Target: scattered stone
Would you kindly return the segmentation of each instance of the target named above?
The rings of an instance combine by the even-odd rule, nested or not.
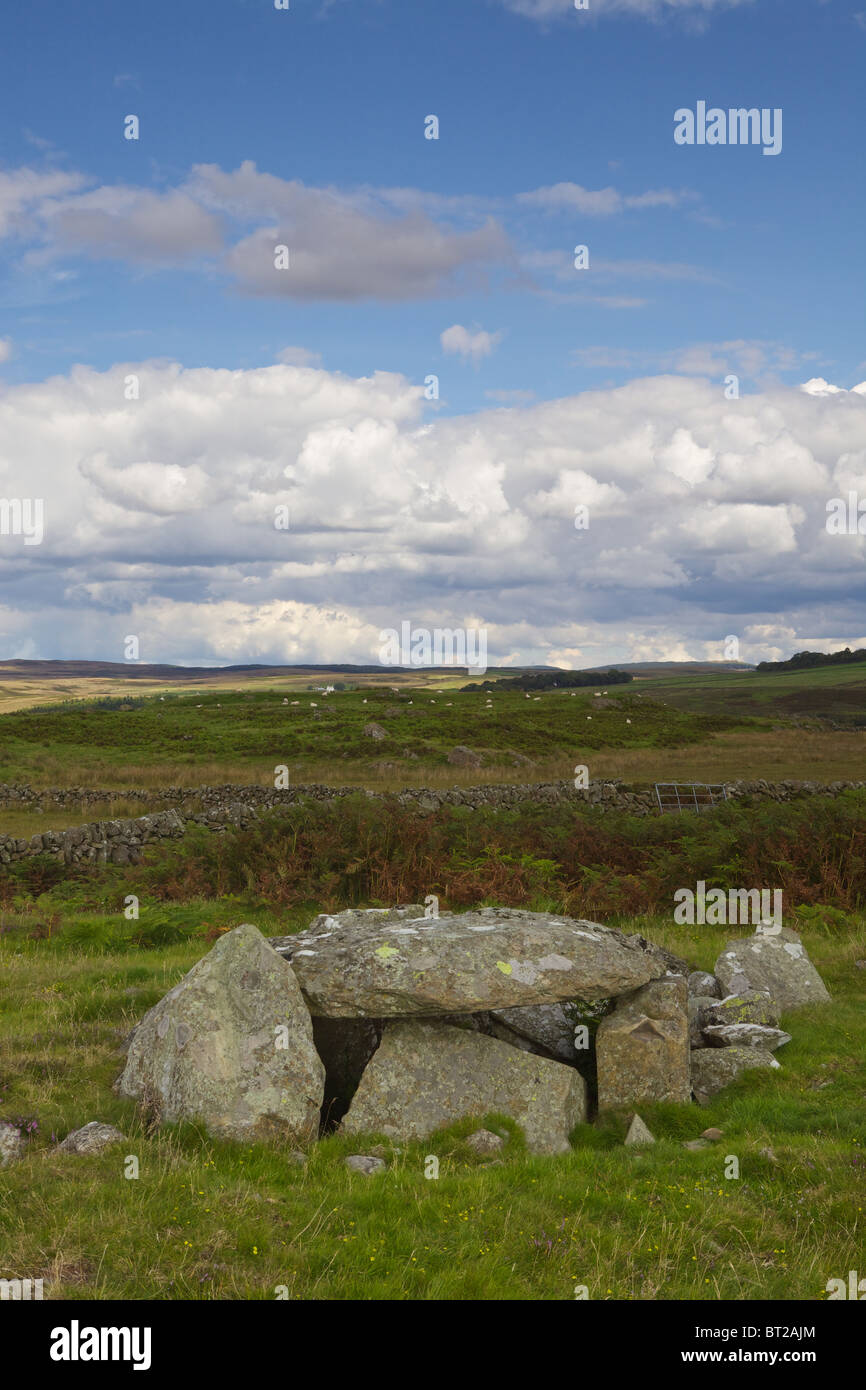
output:
[[[7,1122],[0,1121],[0,1168],[5,1167],[23,1156],[26,1145],[26,1141],[17,1126]]]
[[[689,1036],[687,1006],[687,980],[682,976],[671,976],[650,983],[618,1000],[613,1011],[600,1022],[596,1038],[599,1111],[643,1101],[663,1101],[688,1102],[691,1094],[689,1068]]]
[[[509,908],[486,908],[466,914],[446,913],[428,919],[420,908],[414,918],[380,910],[365,912],[357,910],[318,917],[311,928],[295,936],[272,939],[271,945],[291,962],[312,1014],[343,1018],[437,1017],[567,1001],[579,997],[590,1000],[614,997],[665,974],[665,957],[647,941],[588,921]]]
[[[96,1156],[112,1145],[126,1140],[126,1136],[114,1126],[96,1121],[93,1121],[72,1132],[57,1146],[60,1151],[86,1156]]]
[[[491,1017],[514,1034],[535,1044],[547,1054],[571,1065],[579,1059],[575,1044],[575,1029],[585,1021],[583,1008],[578,1000],[561,1003],[520,1006],[492,1011]]]
[[[352,1155],[345,1158],[344,1162],[346,1167],[353,1171],[368,1177],[386,1170],[386,1164],[381,1158],[370,1155]]]
[[[830,996],[819,974],[812,963],[798,934],[787,928],[776,935],[756,934],[752,937],[730,941],[716,963],[715,972],[724,989],[729,993],[751,990],[766,990],[783,1011],[814,1003],[830,1002]]]
[[[705,996],[719,999],[722,995],[722,988],[716,976],[709,972],[703,971],[692,971],[688,976],[688,988],[690,996]]]
[[[781,1010],[766,991],[752,991],[739,994],[733,994],[713,1003],[708,1023],[717,1025],[751,1023],[773,1028],[779,1025]]]
[[[458,745],[449,751],[447,755],[447,762],[452,765],[461,767],[480,768],[482,764],[481,755],[464,745]]]
[[[706,995],[689,995],[687,1004],[689,1027],[689,1039],[691,1047],[695,1048],[705,1046],[704,1031],[707,1024],[712,1020],[714,1007],[719,1003],[718,998]]]
[[[656,1143],[655,1139],[644,1122],[636,1113],[632,1119],[624,1142],[625,1146],[641,1147]]]
[[[859,959],[854,962],[856,968],[862,970],[866,970],[866,959]]]
[[[709,1025],[704,1028],[704,1036],[711,1046],[741,1046],[762,1047],[769,1051],[773,1051],[791,1040],[791,1035],[781,1030],[753,1023],[739,1023],[741,1024]]]
[[[779,1161],[771,1147],[767,1146],[759,1150],[759,1155],[772,1164],[778,1164]]]
[[[709,1147],[708,1141],[702,1138],[683,1142],[683,1147],[691,1151],[697,1151]]]
[[[410,1141],[423,1138],[460,1119],[497,1112],[507,1115],[523,1128],[528,1148],[535,1153],[567,1152],[569,1131],[586,1118],[585,1081],[575,1069],[519,1050],[482,1034],[439,1022],[397,1022],[386,1026],[380,1046],[365,1071],[342,1127],[345,1133],[381,1133],[387,1137]]]
[[[244,923],[220,938],[212,949],[141,1021],[131,1042],[125,1070],[117,1083],[118,1094],[140,1101],[162,1121],[199,1120],[214,1135],[239,1139],[263,1138],[273,1131],[309,1137],[317,1132],[324,1089],[324,1068],[314,1048],[312,1023],[291,966],[273,950],[255,927]]]
[[[704,1130],[701,1136],[702,1138],[715,1143],[723,1137],[723,1131],[715,1127],[711,1127]]]
[[[292,1164],[298,1167],[305,1167],[308,1161],[308,1157],[303,1151],[297,1150],[292,1150],[288,1156],[288,1161]]]
[[[479,1155],[485,1155],[497,1153],[504,1147],[504,1141],[502,1137],[486,1129],[479,1129],[469,1136],[465,1142],[467,1146]]]
[[[381,741],[387,739],[387,732],[381,725],[374,721],[364,724],[362,731],[363,735],[377,741]]]
[[[722,1048],[708,1048],[691,1052],[691,1074],[692,1090],[698,1103],[704,1104],[712,1096],[735,1080],[744,1070],[757,1067],[779,1068],[780,1064],[769,1051],[757,1047],[726,1047]]]

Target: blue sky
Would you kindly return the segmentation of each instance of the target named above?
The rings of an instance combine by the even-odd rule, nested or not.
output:
[[[0,447],[6,496],[20,496],[38,469],[47,509],[66,526],[10,560],[5,645],[17,654],[111,656],[122,628],[150,613],[149,659],[340,659],[369,660],[370,632],[389,617],[491,623],[500,658],[583,664],[655,654],[712,655],[718,628],[743,634],[744,656],[861,636],[859,539],[829,552],[821,535],[807,581],[801,561],[809,513],[861,475],[863,348],[863,0],[607,0],[579,13],[568,0],[293,0],[287,12],[264,0],[152,0],[142,9],[103,0],[51,1],[16,12],[0,57],[0,379]],[[762,552],[786,557],[772,574],[727,554],[727,521],[702,561],[660,524],[624,539],[661,501],[647,473],[695,447],[672,471],[689,489],[677,535],[706,507],[789,508]],[[485,546],[557,548],[581,488],[619,527],[584,546],[603,574],[637,548],[657,586],[616,584],[577,571],[560,594],[486,567]],[[782,109],[783,149],[675,145],[674,111],[697,105]],[[234,494],[225,491],[232,458],[200,438],[203,414],[224,439],[225,369],[246,400],[278,365],[285,420],[283,451],[270,449],[281,418],[236,445]],[[393,515],[324,516],[314,478],[341,492],[340,472],[412,483]],[[300,522],[289,570],[247,530],[253,498],[276,498],[285,477]],[[106,402],[137,363],[163,401],[127,414],[129,431],[105,431]],[[788,493],[756,488],[755,448],[797,458]],[[727,373],[737,373],[755,426],[711,419]],[[609,459],[648,429],[646,466],[621,478]],[[338,408],[326,394],[379,373],[386,386]],[[188,607],[228,614],[191,647]],[[416,453],[448,448],[467,476],[432,497],[451,465]],[[95,494],[74,522],[66,493],[70,471]],[[172,396],[170,363],[213,375],[182,378],[198,401]],[[411,533],[415,550],[434,555],[426,587],[401,545]],[[367,559],[337,580],[343,532]],[[290,247],[291,268],[277,273],[269,259],[277,237]],[[754,512],[740,513],[746,552],[755,549]],[[322,410],[297,426],[313,381]],[[439,377],[439,401],[416,399],[429,373]],[[579,616],[567,614],[580,575],[588,587]],[[123,139],[124,117],[139,116],[140,139]],[[573,268],[574,245],[589,246],[589,268]],[[428,114],[440,120],[438,141],[423,138]],[[589,426],[620,421],[604,442]],[[502,443],[522,439],[519,461]]]

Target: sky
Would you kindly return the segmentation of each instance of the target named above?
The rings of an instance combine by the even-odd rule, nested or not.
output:
[[[381,0],[169,0],[128,7],[114,0],[47,0],[14,13],[0,58],[0,657],[124,660],[134,635],[140,661],[192,664],[377,661],[387,629],[484,631],[489,663],[575,667],[652,660],[780,659],[797,650],[866,645],[866,363],[863,266],[864,0],[587,0]],[[734,109],[765,113],[754,143],[738,143]],[[832,527],[843,502],[851,521]]]

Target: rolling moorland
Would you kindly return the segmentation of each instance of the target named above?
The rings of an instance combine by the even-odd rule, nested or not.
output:
[[[511,811],[444,809],[423,817],[362,790],[567,780],[581,763],[591,775],[637,782],[755,778],[830,781],[866,779],[866,664],[770,673],[656,669],[623,686],[547,692],[462,692],[463,675],[404,673],[396,680],[338,674],[258,675],[149,689],[103,676],[94,700],[57,682],[4,679],[0,723],[0,781],[43,787],[161,788],[235,782],[272,785],[276,765],[288,766],[291,784],[318,782],[360,789],[336,805],[299,804],[264,816],[248,830],[190,830],[183,841],[148,850],[138,865],[71,866],[41,854],[0,871],[0,1114],[28,1134],[27,1157],[0,1173],[0,1274],[45,1278],[47,1298],[271,1298],[281,1284],[293,1299],[571,1299],[580,1283],[597,1299],[825,1299],[827,1280],[864,1266],[866,1159],[866,793],[723,805],[706,815],[650,817],[524,803]],[[627,1116],[577,1127],[568,1155],[531,1158],[509,1120],[486,1117],[509,1136],[500,1166],[487,1166],[464,1142],[475,1122],[454,1126],[418,1146],[327,1136],[298,1168],[280,1146],[220,1144],[191,1124],[154,1129],[112,1090],[127,1032],[228,928],[248,920],[270,935],[305,928],[318,911],[440,897],[443,909],[502,904],[581,915],[642,934],[708,970],[733,930],[673,923],[673,891],[700,879],[721,887],[782,887],[786,922],[799,930],[835,1004],[797,1011],[778,1073],[747,1073],[705,1107],[657,1104],[640,1112],[658,1141],[650,1150],[623,1149]],[[20,835],[148,809],[115,801],[83,810],[0,806],[0,831]],[[88,1160],[56,1152],[55,1141],[94,1118],[119,1125],[129,1142]],[[378,1147],[390,1166],[372,1180],[346,1171],[341,1158]],[[710,1125],[723,1131],[723,1142],[694,1153],[682,1147]],[[459,744],[473,750],[481,766],[451,766],[447,753]],[[742,1180],[724,1179],[725,1154],[740,1156]],[[138,1155],[140,1178],[123,1178],[124,1154]],[[339,680],[360,687],[324,695],[314,687]],[[425,1179],[426,1155],[440,1157],[440,1179]],[[140,899],[138,919],[123,915],[128,894]],[[371,722],[386,732],[381,740],[363,732]]]

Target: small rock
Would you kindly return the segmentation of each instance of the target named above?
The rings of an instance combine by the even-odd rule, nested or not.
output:
[[[701,1137],[712,1142],[716,1142],[723,1137],[723,1131],[714,1127],[710,1127],[703,1131]]]
[[[458,745],[449,751],[447,755],[447,762],[452,765],[474,768],[481,768],[482,760],[480,755],[464,745]]]
[[[691,1082],[694,1095],[699,1104],[706,1104],[709,1098],[735,1080],[744,1070],[757,1067],[778,1069],[780,1065],[770,1052],[758,1047],[739,1047],[707,1048],[691,1052]]]
[[[778,1006],[771,998],[768,992],[755,990],[727,996],[710,1008],[707,1024],[724,1025],[750,1023],[773,1028],[778,1026],[781,1012]]]
[[[693,971],[688,976],[688,989],[689,995],[708,996],[720,999],[722,995],[722,989],[717,977],[710,972],[702,971]]]
[[[759,1155],[772,1164],[778,1164],[779,1161],[773,1151],[771,1147],[767,1146],[759,1150]]]
[[[504,1141],[502,1137],[484,1128],[476,1131],[467,1138],[466,1145],[476,1153],[482,1155],[497,1153],[504,1147]]]
[[[683,1147],[691,1151],[697,1151],[709,1147],[708,1141],[702,1138],[683,1142]]]
[[[855,968],[862,970],[866,970],[866,959],[860,959],[855,961]]]
[[[363,735],[377,741],[381,741],[387,738],[387,733],[381,725],[375,722],[369,722],[362,728]]]
[[[704,1035],[704,1027],[713,1020],[715,1007],[720,1001],[716,996],[690,994],[687,1002],[689,1033],[689,1040],[691,1048],[701,1048],[707,1045]]]
[[[93,1121],[69,1134],[57,1147],[59,1151],[86,1156],[95,1156],[101,1154],[105,1149],[118,1142],[125,1142],[126,1136],[114,1126],[97,1121]]]
[[[298,1167],[305,1167],[308,1161],[307,1155],[303,1152],[299,1150],[293,1150],[288,1156],[288,1161],[292,1164]]]
[[[656,1143],[655,1139],[639,1115],[635,1114],[632,1119],[629,1129],[624,1142],[626,1146],[640,1147]]]
[[[741,1024],[711,1025],[703,1027],[704,1038],[713,1046],[743,1046],[760,1047],[773,1051],[791,1040],[791,1035],[779,1029],[752,1023],[739,1023]]]
[[[25,1148],[25,1140],[17,1126],[7,1122],[0,1122],[0,1168],[7,1166],[22,1156]]]
[[[345,1166],[351,1170],[369,1177],[375,1174],[386,1170],[386,1164],[382,1159],[371,1155],[352,1155],[345,1158]]]

